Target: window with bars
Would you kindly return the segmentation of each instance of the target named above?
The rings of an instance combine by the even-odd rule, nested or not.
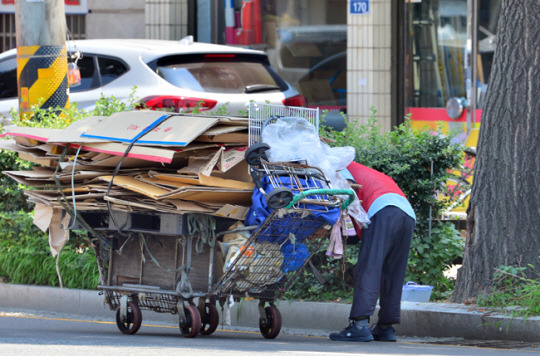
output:
[[[5,13],[0,13],[0,53],[16,47],[16,37],[15,14]],[[66,17],[67,27],[69,32],[68,37],[70,39],[86,39],[86,16],[78,14],[67,14]]]
[[[74,40],[81,39],[86,39],[86,15],[72,15],[66,15],[67,26],[69,33],[68,39]]]
[[[15,18],[15,14],[1,13],[0,16],[0,48],[2,52],[16,47],[16,35]]]

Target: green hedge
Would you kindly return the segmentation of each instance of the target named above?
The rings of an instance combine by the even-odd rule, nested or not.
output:
[[[48,235],[37,228],[32,221],[32,214],[24,211],[6,212],[0,213],[0,271],[0,277],[9,283],[52,286],[61,286],[56,269],[56,258],[51,255],[48,242]],[[83,289],[96,289],[99,273],[94,252],[83,239],[80,234],[72,231],[72,237],[59,255],[58,264],[59,270],[64,287]]]
[[[0,278],[9,283],[56,286],[61,284],[57,271],[57,264],[63,287],[83,289],[95,289],[98,283],[99,273],[93,248],[86,237],[86,232],[70,231],[70,239],[57,258],[51,255],[48,240],[48,234],[41,231],[33,223],[33,204],[27,202],[24,190],[32,188],[22,186],[3,174],[0,179],[2,184],[0,188],[0,202],[2,209],[0,216]],[[63,128],[75,121],[90,116],[107,116],[120,111],[132,110],[136,101],[134,88],[130,98],[126,101],[121,101],[113,97],[101,97],[92,111],[79,110],[75,104],[67,108],[57,108],[41,109],[34,107],[32,120],[21,118],[12,111],[13,123],[19,126],[26,126],[52,128]],[[19,159],[16,152],[0,150],[0,167],[2,171],[31,169],[32,164]]]
[[[453,288],[453,280],[446,278],[443,273],[458,258],[462,257],[463,241],[452,224],[435,219],[451,201],[437,198],[436,193],[444,191],[443,187],[451,168],[459,168],[462,162],[461,146],[452,143],[452,137],[424,130],[415,130],[406,122],[390,132],[383,132],[376,118],[376,112],[373,108],[370,120],[364,124],[352,121],[343,131],[333,131],[321,125],[322,134],[335,141],[334,146],[353,146],[356,150],[356,161],[384,172],[394,178],[412,203],[418,218],[412,245],[406,280],[435,286],[432,296],[436,299],[444,298]],[[0,196],[4,211],[0,225],[0,276],[12,283],[37,284],[59,286],[55,268],[55,259],[50,254],[47,236],[33,225],[29,209],[21,189],[8,178]],[[359,245],[347,246],[343,260],[334,260],[325,256],[326,244],[313,257],[314,264],[327,281],[324,285],[319,284],[308,267],[285,296],[287,298],[315,300],[350,300],[352,295],[352,270],[356,261]],[[72,288],[96,288],[98,272],[94,254],[87,241],[79,234],[72,233],[72,238],[60,255],[59,264],[64,286]],[[67,113],[50,110],[37,112],[39,119],[29,123],[35,126],[61,128],[82,117],[128,110],[132,107],[116,100],[103,98],[94,112],[75,112],[73,108]],[[17,170],[30,167],[20,161],[10,152],[1,151],[0,156],[3,170]]]
[[[444,135],[439,131],[433,132],[427,129],[417,131],[411,127],[408,119],[392,131],[384,131],[376,118],[376,110],[372,107],[369,121],[363,124],[352,120],[343,131],[336,131],[324,126],[324,116],[321,127],[321,135],[332,140],[331,146],[353,146],[356,150],[355,161],[385,173],[393,178],[411,202],[417,216],[417,220],[410,253],[406,279],[421,284],[434,285],[432,299],[442,299],[448,297],[453,288],[454,280],[445,277],[444,273],[463,253],[464,242],[453,223],[437,220],[443,210],[453,202],[449,199],[439,199],[440,195],[445,193],[444,185],[450,175],[450,168],[461,168],[463,161],[462,146],[453,142],[454,134]],[[351,300],[353,269],[357,259],[358,245],[348,247],[343,260],[333,260],[324,256],[326,245],[314,256],[314,263],[328,282],[321,286],[308,268],[286,296],[290,298],[300,298],[322,300]]]

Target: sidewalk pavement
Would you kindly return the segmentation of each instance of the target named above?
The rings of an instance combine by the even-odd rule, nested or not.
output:
[[[424,303],[402,302],[402,323],[396,327],[399,336],[444,338],[449,337],[479,340],[505,340],[535,342],[540,342],[540,317],[522,318],[514,318],[500,314],[486,312],[477,307],[450,303]],[[98,291],[23,285],[0,283],[0,309],[28,310],[78,315],[115,321],[115,314],[104,302],[104,298]],[[350,305],[341,303],[286,301],[275,302],[281,313],[283,330],[289,329],[305,335],[324,335],[331,331],[342,330],[347,324]],[[231,313],[231,326],[258,328],[258,300],[242,301],[233,307]],[[159,313],[143,310],[143,322],[156,321],[165,321],[177,324],[178,317],[169,313]]]

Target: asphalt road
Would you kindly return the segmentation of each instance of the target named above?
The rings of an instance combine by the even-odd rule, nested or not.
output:
[[[90,355],[193,355],[201,356],[210,355],[316,355],[463,355],[523,355],[540,354],[540,349],[511,349],[498,349],[426,343],[427,339],[401,341],[394,343],[372,342],[367,343],[345,342],[333,342],[325,336],[307,336],[282,332],[277,338],[272,340],[264,339],[257,329],[237,330],[220,327],[213,335],[201,336],[192,339],[184,338],[177,327],[169,323],[154,324],[144,322],[137,335],[122,335],[113,320],[108,321],[49,313],[38,314],[22,311],[0,310],[0,354],[5,355],[59,356]]]

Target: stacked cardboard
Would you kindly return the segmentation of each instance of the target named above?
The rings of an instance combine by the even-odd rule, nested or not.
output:
[[[251,202],[253,186],[244,157],[248,142],[248,119],[216,116],[177,114],[152,111],[132,111],[113,114],[109,117],[90,117],[76,122],[62,130],[11,126],[6,128],[3,136],[11,139],[0,141],[0,149],[15,151],[23,159],[37,164],[32,171],[7,171],[2,173],[29,187],[26,193],[30,201],[36,202],[36,209],[60,210],[68,204],[78,211],[93,210],[152,211],[172,213],[202,213],[242,220]]]

